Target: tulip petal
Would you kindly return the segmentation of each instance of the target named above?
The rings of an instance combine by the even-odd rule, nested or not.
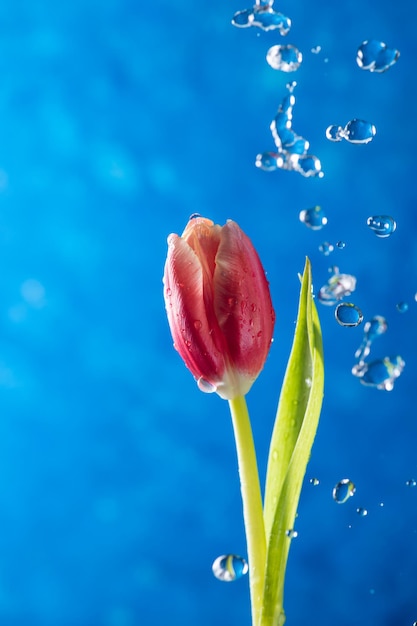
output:
[[[214,277],[214,307],[217,320],[228,345],[228,353],[235,369],[254,380],[261,371],[270,347],[275,318],[265,273],[259,258],[250,240],[234,221],[229,220],[221,230],[221,239],[216,258],[216,267]]]
[[[164,274],[164,294],[168,319],[175,347],[180,354],[186,365],[197,379],[202,377],[210,383],[216,385],[221,381],[225,370],[224,354],[225,350],[224,341],[219,332],[213,332],[212,323],[213,313],[207,316],[205,305],[204,291],[205,285],[202,266],[195,252],[185,240],[175,235],[171,235],[168,240],[169,248]]]

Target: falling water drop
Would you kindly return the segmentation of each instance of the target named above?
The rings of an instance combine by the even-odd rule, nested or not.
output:
[[[391,391],[394,387],[395,380],[401,375],[405,365],[404,360],[399,356],[394,357],[385,357],[368,363],[361,361],[352,368],[352,374],[360,379],[361,383],[367,386],[373,387],[380,390]]]
[[[358,49],[356,60],[358,65],[361,69],[380,73],[384,72],[394,65],[400,56],[400,52],[393,48],[389,48],[384,42],[372,39],[362,42]]]
[[[382,238],[386,238],[390,236],[396,229],[396,223],[394,219],[390,216],[386,215],[368,216],[367,223],[368,227],[374,232],[377,237]]]
[[[245,575],[248,571],[248,564],[242,557],[232,554],[219,556],[213,563],[212,570],[214,575],[219,581],[230,582],[234,581]]]
[[[323,226],[327,224],[327,218],[323,210],[320,206],[316,206],[309,209],[302,210],[299,215],[299,220],[303,223],[308,227],[313,230],[322,230]]]
[[[302,62],[302,54],[294,45],[274,45],[267,51],[266,59],[268,63],[273,69],[282,71],[286,73],[296,71],[300,66]]]
[[[398,303],[397,302],[396,309],[399,311],[397,312],[403,313],[407,312],[409,307],[407,302],[402,301]]]
[[[341,326],[348,327],[355,327],[362,323],[363,319],[363,315],[361,310],[355,304],[351,303],[340,303],[335,310],[335,317],[337,321]]]
[[[335,486],[332,493],[333,498],[338,504],[342,504],[346,502],[349,498],[353,496],[356,490],[354,483],[349,479],[345,478],[338,482]]]

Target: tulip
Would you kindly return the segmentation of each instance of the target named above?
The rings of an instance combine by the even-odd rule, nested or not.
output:
[[[216,225],[209,219],[198,216],[190,219],[181,237],[175,234],[168,236],[168,252],[164,273],[164,296],[169,325],[174,342],[174,346],[197,381],[200,389],[207,392],[216,391],[222,398],[230,400],[245,395],[263,368],[271,343],[275,317],[265,273],[257,253],[249,239],[234,221],[228,220],[224,226]]]

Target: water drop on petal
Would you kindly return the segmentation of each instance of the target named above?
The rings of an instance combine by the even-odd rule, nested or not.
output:
[[[219,556],[213,563],[212,570],[214,575],[218,580],[226,582],[231,582],[240,578],[248,572],[248,564],[242,557],[232,554]]]
[[[332,493],[333,498],[338,504],[342,504],[346,502],[349,498],[353,496],[356,490],[354,483],[349,479],[345,478],[338,482],[335,486]]]
[[[206,380],[202,377],[200,377],[197,381],[197,385],[200,391],[204,393],[212,393],[216,392],[217,388],[216,385],[213,384]]]
[[[356,327],[363,322],[363,315],[361,310],[355,304],[351,303],[341,303],[336,307],[335,312],[335,317],[337,321],[341,326],[348,327]]]

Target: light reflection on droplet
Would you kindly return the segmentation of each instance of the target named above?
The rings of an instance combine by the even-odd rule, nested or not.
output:
[[[222,555],[215,559],[212,565],[212,570],[215,577],[219,580],[225,582],[232,582],[244,576],[248,571],[248,565],[245,559],[237,555],[231,554],[226,555]]]
[[[350,479],[346,478],[338,482],[335,486],[332,493],[333,499],[339,504],[344,504],[348,499],[354,495],[356,488],[353,482]]]

